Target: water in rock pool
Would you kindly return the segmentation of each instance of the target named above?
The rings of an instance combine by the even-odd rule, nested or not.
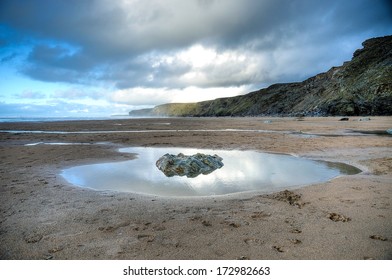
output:
[[[214,150],[179,148],[169,148],[134,147],[121,149],[120,152],[137,153],[137,158],[129,161],[94,164],[74,167],[63,170],[61,175],[69,182],[77,186],[97,190],[128,192],[164,196],[206,196],[255,191],[264,193],[268,193],[327,181],[342,174],[355,174],[362,171],[354,167],[346,164],[317,161],[287,155],[264,153],[253,151],[225,150]],[[223,158],[224,166],[206,175],[200,175],[194,178],[188,178],[184,176],[176,176],[168,177],[156,167],[156,161],[165,153],[176,154],[181,153],[185,155],[192,155],[197,153],[216,154]]]

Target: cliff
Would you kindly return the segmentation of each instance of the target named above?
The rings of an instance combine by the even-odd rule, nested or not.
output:
[[[301,82],[280,84],[275,84],[263,89],[239,96],[195,103],[174,103],[159,105],[151,109],[136,110],[128,113],[132,116],[261,116],[269,115],[274,116],[291,116],[302,115],[306,116],[361,115],[392,115],[392,36],[387,36],[367,40],[362,44],[363,48],[354,52],[352,60],[338,67],[333,67],[325,73],[319,74]]]

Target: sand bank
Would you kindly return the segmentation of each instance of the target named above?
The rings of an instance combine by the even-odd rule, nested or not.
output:
[[[0,196],[0,258],[5,259],[392,259],[392,137],[380,133],[392,127],[392,117],[375,117],[368,121],[360,121],[356,117],[344,122],[336,118],[305,118],[302,122],[292,118],[194,118],[146,119],[21,123],[0,123],[0,130],[13,130],[13,133],[0,132],[1,179]],[[119,153],[117,149],[131,146],[186,147],[221,149],[254,150],[278,153],[286,153],[309,158],[348,163],[363,170],[361,174],[339,177],[325,183],[302,187],[292,191],[265,195],[258,193],[198,198],[172,198],[112,192],[98,192],[69,185],[59,174],[64,168],[82,164],[128,160],[133,158],[133,154]],[[22,130],[37,131],[30,134]]]

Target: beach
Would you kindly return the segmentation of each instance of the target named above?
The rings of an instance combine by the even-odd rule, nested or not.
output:
[[[385,132],[392,127],[392,117],[350,117],[348,121],[340,121],[340,117],[306,118],[286,118],[257,117],[251,118],[156,118],[76,121],[0,123],[1,188],[0,203],[0,259],[72,259],[77,260],[94,259],[287,259],[359,259],[392,259],[392,137]],[[136,155],[118,152],[121,147],[185,147],[210,149],[249,150],[287,154],[311,159],[350,164],[362,170],[358,175],[343,175],[328,181],[274,193],[247,193],[202,197],[167,197],[130,193],[92,190],[71,185],[60,174],[65,168],[93,163],[116,162],[134,159]]]

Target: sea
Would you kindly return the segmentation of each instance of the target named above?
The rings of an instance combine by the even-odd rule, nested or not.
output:
[[[109,116],[105,117],[106,116],[96,117],[0,117],[0,123],[8,122],[50,122],[65,121],[69,121],[90,120],[106,120],[127,119],[133,119],[136,117],[132,117],[127,115],[117,115],[113,116]]]

